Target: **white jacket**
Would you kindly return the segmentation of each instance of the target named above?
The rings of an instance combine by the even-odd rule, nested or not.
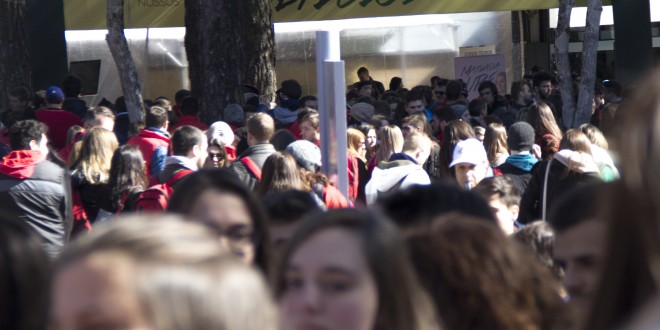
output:
[[[430,179],[426,171],[419,165],[407,160],[398,160],[390,162],[383,161],[373,170],[370,181],[367,184],[365,190],[367,205],[371,205],[375,203],[379,196],[399,189],[405,189],[413,185],[430,185]]]

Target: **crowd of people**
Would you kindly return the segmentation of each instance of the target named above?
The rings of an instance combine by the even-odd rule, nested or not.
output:
[[[179,90],[172,101],[165,97],[145,101],[145,120],[137,130],[130,123],[123,97],[89,107],[79,96],[83,81],[70,74],[57,86],[32,94],[24,86],[11,90],[9,108],[0,114],[0,291],[1,329],[524,329],[645,329],[658,327],[660,239],[660,177],[655,172],[660,163],[658,128],[660,72],[626,91],[613,79],[595,85],[591,121],[574,128],[564,127],[559,84],[551,73],[539,72],[512,83],[509,93],[488,80],[478,85],[479,97],[470,101],[463,81],[433,77],[428,84],[406,89],[402,78],[392,77],[387,90],[364,67],[357,70],[359,81],[346,88],[348,192],[341,192],[330,177],[321,172],[320,109],[316,96],[305,96],[297,80],[284,80],[278,87],[273,105],[255,88],[246,84],[241,100],[226,107],[217,121],[201,122],[199,100],[188,90]]]

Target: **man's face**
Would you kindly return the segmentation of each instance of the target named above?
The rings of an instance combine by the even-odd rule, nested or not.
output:
[[[435,99],[438,104],[442,104],[446,103],[446,86],[447,85],[443,86],[436,85],[433,90],[435,97]]]
[[[422,132],[422,128],[416,126],[410,123],[404,123],[402,126],[402,133],[404,137],[404,138],[414,132]]]
[[[514,233],[515,229],[514,223],[517,219],[519,211],[519,207],[515,205],[510,207],[505,204],[500,198],[498,194],[492,194],[488,199],[488,203],[490,207],[491,211],[495,216],[498,222],[499,227],[506,235],[510,235]]]
[[[425,146],[423,147],[421,147],[415,159],[419,165],[423,165],[426,162],[430,155],[431,151],[431,149]]]
[[[364,71],[366,72],[358,73],[358,77],[360,81],[368,81],[370,76],[368,71]]]
[[[594,95],[594,101],[597,107],[599,107],[605,104],[605,101],[604,94],[600,94],[602,95]]]
[[[423,100],[418,100],[414,101],[411,101],[407,103],[406,102],[406,107],[405,109],[408,114],[413,114],[424,110],[424,105],[422,101]]]
[[[479,94],[481,98],[485,103],[489,105],[493,103],[495,99],[495,96],[492,91],[491,88],[485,88],[481,90],[480,89]]]
[[[306,109],[307,108],[314,109],[314,110],[318,110],[318,101],[314,100],[307,100],[304,105]]]
[[[590,219],[555,234],[554,259],[564,270],[563,284],[570,297],[569,303],[579,315],[586,316],[590,310],[600,277],[600,272],[603,261],[606,235],[606,223],[597,219]]]
[[[364,85],[366,86],[362,86],[359,92],[360,96],[365,96],[370,97],[372,96],[373,88],[371,85]]]
[[[319,138],[319,134],[318,130],[315,129],[312,124],[309,120],[305,121],[300,124],[301,135],[302,139],[315,143],[317,142]]]
[[[544,81],[537,87],[537,91],[541,99],[545,99],[549,97],[552,91],[552,86],[553,88],[551,81]]]
[[[9,98],[9,102],[10,110],[16,112],[22,112],[27,106],[27,100],[25,101],[21,101],[18,97],[10,96]]]
[[[455,165],[455,169],[456,179],[458,183],[461,187],[469,187],[469,189],[475,186],[482,180],[483,180],[486,174],[486,165],[476,165],[468,163],[460,163]]]
[[[521,93],[523,103],[525,104],[529,104],[532,103],[533,99],[533,94],[529,86],[527,85],[523,85]]]

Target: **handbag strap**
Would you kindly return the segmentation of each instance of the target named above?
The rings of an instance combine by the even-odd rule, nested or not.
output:
[[[551,159],[548,163],[546,168],[544,181],[543,192],[542,216],[542,220],[546,220],[547,204],[547,199],[548,179],[550,171],[550,167],[553,159]]]

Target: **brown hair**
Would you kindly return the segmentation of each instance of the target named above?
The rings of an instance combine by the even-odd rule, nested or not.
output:
[[[389,126],[384,126],[379,129],[378,133],[380,141],[375,157],[376,157],[376,164],[382,161],[387,161],[392,154],[401,152],[403,147],[404,141],[403,135],[399,127],[392,125],[387,125]]]
[[[258,195],[263,196],[268,194],[292,190],[303,190],[308,191],[311,189],[306,186],[299,173],[295,159],[289,154],[285,152],[275,152],[265,160],[262,171],[262,178],[257,189]]]
[[[306,109],[305,114],[300,117],[299,124],[301,124],[306,121],[309,121],[312,126],[315,130],[319,130],[319,116],[318,111],[311,109]]]
[[[581,130],[577,129],[569,129],[565,134],[560,143],[560,149],[568,149],[573,151],[585,153],[591,155],[591,143],[588,138]]]
[[[564,311],[564,304],[559,295],[560,285],[545,268],[538,263],[530,253],[511,241],[494,225],[461,215],[453,214],[435,220],[431,227],[420,228],[418,232],[410,236],[407,240],[413,262],[423,284],[434,299],[438,313],[449,329],[562,329],[561,319]]]
[[[450,169],[449,166],[453,158],[453,152],[456,144],[460,141],[470,138],[475,138],[474,129],[466,122],[459,119],[450,121],[445,127],[443,143],[440,150],[439,163],[440,161],[439,170],[442,177],[454,177],[454,169]]]
[[[562,139],[562,133],[557,124],[551,109],[546,103],[538,102],[528,107],[527,118],[527,122],[535,129],[536,137],[538,138],[546,134],[551,134],[558,139]]]
[[[275,125],[274,121],[270,115],[263,113],[257,113],[249,118],[246,123],[247,131],[259,142],[268,142],[271,138],[274,133],[275,129]]]
[[[585,134],[591,143],[602,148],[606,150],[609,149],[609,144],[602,131],[597,127],[591,124],[584,124],[579,127],[581,131]]]
[[[85,135],[83,139],[80,154],[78,159],[79,163],[73,172],[80,171],[86,180],[91,184],[104,183],[108,181],[111,167],[111,160],[114,153],[118,146],[118,142],[114,133],[101,127],[92,127]]]
[[[508,153],[507,136],[506,128],[502,124],[496,123],[491,123],[486,129],[483,143],[486,149],[488,157],[488,161],[491,163],[495,163],[501,154]]]

